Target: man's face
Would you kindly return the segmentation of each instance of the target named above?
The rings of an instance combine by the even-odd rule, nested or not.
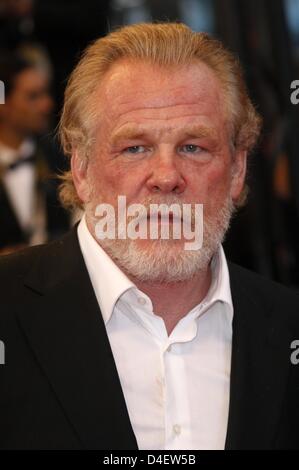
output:
[[[25,136],[33,134],[38,134],[46,130],[48,126],[50,114],[53,107],[53,103],[48,91],[48,80],[44,73],[34,68],[29,68],[24,70],[16,77],[13,88],[6,100],[3,118],[7,124],[21,135]]]
[[[240,152],[233,156],[231,151],[221,85],[212,71],[205,64],[196,64],[172,71],[147,64],[122,61],[114,65],[107,74],[97,96],[100,114],[94,151],[86,170],[80,171],[76,157],[72,162],[75,184],[79,195],[87,204],[89,214],[93,213],[98,203],[103,202],[116,206],[117,195],[126,195],[127,205],[134,203],[165,202],[193,203],[203,204],[204,221],[209,221],[208,237],[213,238],[213,230],[222,232],[227,229],[228,219],[231,215],[232,201],[237,199],[242,189],[245,170],[245,152]],[[140,253],[153,253],[154,242],[150,240],[137,240],[133,243]],[[182,244],[168,241],[165,245],[165,253],[174,255],[182,252]]]

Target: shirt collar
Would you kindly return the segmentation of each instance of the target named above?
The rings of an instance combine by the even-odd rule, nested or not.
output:
[[[35,142],[30,138],[24,140],[18,149],[14,149],[0,142],[0,162],[4,167],[8,166],[12,164],[19,159],[26,158],[34,153],[36,146]]]
[[[230,284],[229,272],[226,257],[222,245],[220,245],[212,260],[212,282],[209,290],[205,299],[204,298],[205,303],[212,303],[216,301],[220,301],[226,303],[230,308],[232,312],[233,306],[231,293]]]
[[[120,296],[129,289],[136,286],[120,269],[100,245],[96,241],[91,234],[86,223],[84,214],[78,226],[78,237],[81,250],[88,271],[102,314],[105,324],[108,322],[112,314],[114,306]]]
[[[85,216],[84,214],[78,226],[78,236],[80,248],[102,313],[105,324],[107,324],[113,312],[114,307],[118,299],[130,289],[140,292],[137,287],[114,262],[111,258],[92,236],[86,224]],[[230,286],[229,273],[226,259],[222,245],[220,245],[212,260],[212,281],[208,293],[202,302],[205,309],[217,301],[223,302],[228,306],[227,311],[230,321],[232,321],[233,313],[233,307]]]

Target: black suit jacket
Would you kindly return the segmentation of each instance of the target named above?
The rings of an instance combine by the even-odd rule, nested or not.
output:
[[[137,449],[137,443],[130,421],[118,374],[102,317],[80,250],[75,228],[62,238],[49,244],[31,248],[12,255],[0,257],[0,339],[5,343],[5,364],[0,366],[0,449],[83,449],[128,450]],[[299,449],[299,367],[290,362],[292,340],[299,339],[299,297],[296,293],[233,264],[229,265],[234,311],[230,401],[226,449]]]
[[[52,176],[60,170],[53,164],[57,150],[50,137],[36,140],[36,148],[33,155],[35,162],[34,164],[37,171],[37,180],[36,191],[42,198],[45,206],[46,232],[48,240],[56,238],[66,232],[69,228],[69,217],[66,211],[62,207],[57,198],[57,191],[58,179]],[[27,244],[31,234],[25,233],[19,223],[16,214],[1,178],[1,167],[0,169],[0,249],[8,246],[22,244]]]

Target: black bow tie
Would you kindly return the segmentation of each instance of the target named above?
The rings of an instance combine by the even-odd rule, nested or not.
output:
[[[20,166],[21,165],[31,163],[31,164],[35,162],[36,157],[33,155],[23,158],[21,158],[19,159],[7,166],[7,170],[13,170]]]

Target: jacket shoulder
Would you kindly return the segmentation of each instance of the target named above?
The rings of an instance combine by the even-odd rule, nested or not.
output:
[[[1,281],[5,281],[10,275],[15,276],[20,276],[25,274],[32,265],[36,259],[38,259],[43,251],[47,245],[43,244],[44,245],[38,245],[22,249],[14,253],[9,254],[0,256],[0,277]]]
[[[268,310],[276,311],[279,315],[290,316],[298,326],[299,324],[299,288],[286,286],[240,266],[234,263],[228,262],[230,277],[231,288],[233,297],[237,290],[239,295],[251,298],[253,302],[261,304]]]
[[[290,287],[270,279],[265,276],[255,272],[236,264],[229,261],[228,264],[230,275],[234,280],[238,280],[238,282],[243,284],[245,283],[249,286],[253,287],[262,292],[280,295],[292,296],[299,301],[299,287],[296,286]]]
[[[55,263],[55,259],[62,257],[66,246],[70,240],[74,238],[75,231],[73,230],[53,241],[43,244],[25,248],[14,253],[0,256],[0,289],[2,290],[4,285],[17,279],[24,278],[34,265],[40,262],[45,265]]]

